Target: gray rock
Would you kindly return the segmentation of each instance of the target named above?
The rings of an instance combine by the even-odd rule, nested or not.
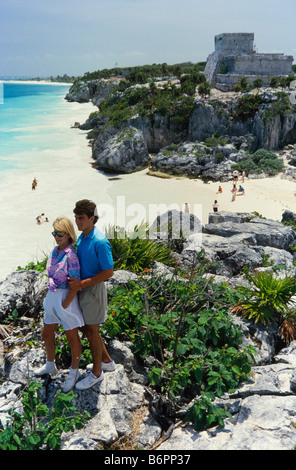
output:
[[[296,443],[296,435],[294,427],[296,416],[295,408],[296,404],[294,362],[292,363],[282,363],[256,367],[253,368],[253,375],[249,383],[244,384],[235,394],[215,401],[218,406],[225,407],[233,415],[232,419],[226,419],[224,428],[216,427],[206,431],[197,432],[189,425],[177,428],[173,431],[172,436],[157,448],[162,451],[182,449],[186,450],[292,450]],[[285,359],[285,354],[281,355]]]
[[[295,243],[296,235],[294,231],[290,226],[286,226],[281,223],[272,220],[262,219],[253,214],[243,213],[217,212],[209,215],[209,224],[204,225],[201,240],[201,245],[205,252],[205,256],[213,263],[219,263],[218,267],[212,266],[213,273],[230,277],[240,274],[244,266],[254,269],[263,266],[265,259],[271,265],[279,267],[284,267],[288,270],[293,268],[294,257],[291,248]],[[196,235],[193,234],[188,237],[181,254],[181,258],[186,265],[190,259],[190,253],[200,250],[200,241],[196,239]]]
[[[26,271],[17,271],[10,274],[4,281],[0,282],[0,321],[15,309],[17,310],[20,316],[26,314],[29,316],[33,316],[39,309],[43,301],[44,296],[47,291],[47,276],[36,271],[30,270]]]
[[[106,141],[102,149],[98,149],[98,143],[95,144],[93,157],[96,159],[96,165],[103,169],[126,173],[140,170],[148,166],[149,160],[148,150],[144,141],[143,135],[139,130],[129,127],[118,132]]]

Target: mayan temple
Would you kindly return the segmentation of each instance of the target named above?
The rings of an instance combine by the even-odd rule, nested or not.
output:
[[[215,36],[215,51],[208,56],[205,72],[208,82],[214,87],[223,91],[227,91],[231,90],[241,77],[245,77],[250,84],[256,79],[260,78],[264,86],[268,85],[271,77],[278,77],[287,76],[292,73],[293,56],[288,56],[281,53],[257,53],[254,46],[254,33],[224,33]]]

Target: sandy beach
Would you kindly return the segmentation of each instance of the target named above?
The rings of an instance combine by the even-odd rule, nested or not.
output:
[[[150,209],[158,208],[161,213],[170,208],[184,209],[184,203],[188,203],[192,213],[199,214],[203,224],[207,223],[215,199],[218,199],[219,211],[248,212],[257,211],[265,217],[281,221],[282,214],[287,208],[296,213],[296,183],[283,179],[279,176],[263,179],[244,179],[245,195],[236,197],[232,202],[232,182],[221,183],[223,194],[217,194],[219,183],[204,183],[199,180],[191,180],[184,178],[160,178],[149,176],[146,170],[127,175],[106,175],[92,168],[91,150],[86,139],[86,132],[72,127],[75,121],[84,122],[90,113],[96,108],[91,104],[66,103],[60,120],[55,121],[52,125],[61,132],[61,138],[66,139],[68,143],[66,150],[54,151],[48,150],[47,158],[35,159],[33,168],[25,171],[21,169],[7,175],[1,180],[0,197],[2,223],[0,255],[1,259],[0,274],[0,281],[19,266],[24,266],[31,261],[42,260],[55,245],[51,233],[53,220],[60,215],[66,215],[74,221],[73,210],[76,201],[83,198],[89,198],[97,203],[101,217],[98,226],[102,229],[111,222],[116,225],[132,227],[144,220],[154,222],[148,218],[155,212]],[[42,213],[48,218],[49,222],[36,223],[36,217]],[[38,179],[38,185],[35,191],[30,188],[34,176]]]

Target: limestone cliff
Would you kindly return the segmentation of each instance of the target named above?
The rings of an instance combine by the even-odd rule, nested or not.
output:
[[[113,109],[108,113],[97,112],[85,123],[80,127],[90,130],[88,136],[92,143],[93,157],[98,166],[119,172],[136,171],[149,165],[147,154],[157,154],[172,145],[189,143],[196,144],[201,144],[207,139],[213,136],[225,137],[228,143],[232,143],[234,138],[244,142],[244,149],[252,153],[261,148],[272,150],[278,150],[284,148],[287,144],[296,144],[296,106],[291,98],[293,90],[286,88],[263,88],[246,93],[223,93],[213,88],[210,97],[201,97],[198,93],[192,97],[185,97],[189,101],[182,104],[181,111],[175,111],[176,106],[172,104],[173,111],[166,114],[156,106],[149,115],[139,112],[139,100],[136,104],[123,101],[118,113],[115,118]],[[110,83],[101,80],[76,85],[75,89],[70,91],[66,98],[81,101],[87,97],[93,101],[100,108],[106,102],[105,98],[115,96],[116,103],[120,105],[121,99],[126,101],[126,95],[115,89],[115,82]],[[123,145],[121,155],[116,146],[116,159],[111,155],[115,147],[109,140],[126,128],[137,129],[137,142],[142,141],[141,145],[129,145],[129,158],[125,159],[125,151]],[[146,97],[150,94],[153,99],[153,90],[149,84],[138,86],[136,93],[135,87],[131,87],[131,92],[140,94],[142,90]],[[181,155],[176,155],[174,165],[178,167]],[[214,164],[220,163],[223,156],[219,155],[219,163],[215,159]],[[187,176],[202,176],[197,173],[191,173]],[[114,102],[110,99],[110,110]],[[181,167],[176,174],[180,174]]]

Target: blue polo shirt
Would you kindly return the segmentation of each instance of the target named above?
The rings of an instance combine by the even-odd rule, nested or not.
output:
[[[77,243],[77,254],[79,259],[80,265],[81,280],[87,279],[94,276],[103,270],[107,270],[113,268],[113,259],[111,246],[106,236],[95,226],[94,229],[84,238],[83,232],[79,237]]]

